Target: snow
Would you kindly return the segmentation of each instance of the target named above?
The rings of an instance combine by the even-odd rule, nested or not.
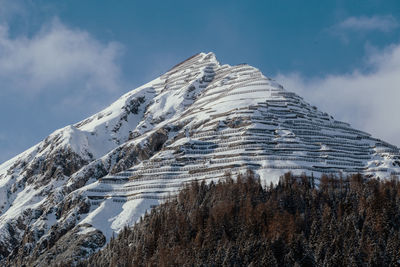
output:
[[[110,226],[112,226],[113,218],[119,215],[122,210],[122,208],[120,204],[113,201],[109,199],[101,203],[99,206],[89,213],[89,215],[80,222],[80,224],[89,223],[95,228],[101,230],[106,237],[107,241],[112,237],[114,233],[115,233],[120,229],[114,229]]]
[[[153,200],[143,200],[143,199],[126,202],[122,204],[117,202],[113,202],[111,199],[104,201],[79,223],[81,225],[87,223],[91,225],[96,229],[99,229],[103,232],[108,242],[112,236],[117,234],[124,226],[128,226],[132,225],[139,220],[141,216],[143,216],[147,209],[148,211],[152,205],[158,205],[160,202]],[[80,233],[86,233],[81,231]]]
[[[85,227],[81,225],[81,228],[80,226],[78,234],[83,235],[87,234],[96,230],[96,228],[92,227]]]
[[[155,205],[159,205],[159,201],[155,200],[150,200],[138,199],[140,200],[135,200],[124,203],[122,207],[122,212],[113,218],[113,222],[111,228],[117,231],[121,230],[125,226],[131,226],[141,218],[145,213],[145,212],[150,210],[151,206]]]
[[[148,210],[164,201],[167,196],[176,194],[183,184],[195,180],[216,181],[228,171],[234,175],[250,168],[259,176],[263,184],[277,183],[281,175],[289,171],[297,175],[304,173],[318,177],[325,173],[341,170],[346,174],[355,172],[355,168],[360,167],[364,173],[386,178],[393,172],[400,173],[400,167],[393,166],[393,162],[400,159],[398,149],[372,137],[368,134],[351,128],[347,123],[337,121],[305,102],[302,98],[284,90],[278,83],[266,77],[257,69],[247,65],[229,66],[220,64],[212,53],[200,53],[150,82],[127,93],[103,110],[87,119],[56,131],[43,141],[20,155],[0,165],[0,208],[0,240],[7,236],[6,224],[16,220],[25,211],[38,209],[43,206],[51,212],[29,222],[31,226],[48,231],[55,224],[75,221],[81,226],[79,234],[87,234],[96,229],[101,230],[108,240],[125,226],[133,225]],[[23,162],[29,167],[39,165],[65,152],[68,148],[88,163],[70,177],[52,181],[46,186],[34,183],[28,185],[24,179],[26,172]],[[161,150],[148,159],[140,156],[136,165],[126,166],[127,170],[117,174],[107,175],[100,180],[93,176],[78,189],[69,190],[88,173],[93,173],[98,165],[110,171],[123,156],[121,151],[132,146],[143,148],[149,141],[150,136],[162,128],[169,128],[168,139]],[[89,213],[77,215],[77,211],[73,209],[65,216],[57,219],[53,208],[63,207],[65,201],[80,197],[91,204]],[[83,227],[87,222],[92,227]]]

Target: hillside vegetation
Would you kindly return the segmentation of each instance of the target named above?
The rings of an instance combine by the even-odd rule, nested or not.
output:
[[[87,266],[231,266],[397,266],[400,262],[400,182],[396,179],[381,181],[374,179],[364,179],[360,174],[344,178],[330,177],[322,177],[317,188],[312,178],[294,177],[290,174],[285,175],[276,186],[262,186],[252,173],[247,174],[233,179],[229,177],[218,183],[208,184],[195,182],[183,189],[177,197],[154,209],[132,228],[126,228],[102,250],[80,265]]]

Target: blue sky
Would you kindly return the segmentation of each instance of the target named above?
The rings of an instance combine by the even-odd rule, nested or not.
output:
[[[198,52],[214,52],[221,63],[236,64],[245,62],[258,68],[266,75],[275,79],[291,91],[297,92],[308,101],[333,115],[396,145],[400,146],[400,87],[400,1],[355,1],[131,1],[110,1],[90,0],[48,1],[0,0],[0,162],[12,157],[38,142],[57,129],[76,122],[102,109],[124,93],[158,76],[177,63]]]

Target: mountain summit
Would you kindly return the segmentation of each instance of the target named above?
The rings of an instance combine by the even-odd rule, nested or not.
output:
[[[213,53],[200,53],[180,63],[158,78],[129,92],[102,111],[80,122],[56,131],[41,142],[14,158],[0,165],[0,261],[16,264],[22,259],[38,266],[61,260],[87,256],[103,246],[111,237],[125,226],[133,224],[148,210],[179,190],[182,185],[193,180],[216,181],[228,172],[233,174],[253,170],[260,178],[263,184],[276,183],[280,175],[286,172],[311,175],[317,178],[325,174],[341,174],[361,173],[367,176],[385,178],[400,174],[400,156],[398,148],[340,121],[305,102],[300,96],[286,90],[276,82],[266,77],[257,69],[245,64],[233,66],[220,64]]]

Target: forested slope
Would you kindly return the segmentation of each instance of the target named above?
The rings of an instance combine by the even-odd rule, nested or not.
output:
[[[323,177],[318,188],[314,185],[313,179],[286,174],[276,186],[268,186],[264,189],[258,180],[250,173],[235,179],[228,178],[218,184],[193,183],[182,191],[177,198],[154,209],[132,228],[126,228],[101,251],[94,255],[87,261],[81,263],[82,266],[154,266],[213,265],[244,266],[250,264],[258,266],[398,266],[400,258],[400,231],[400,183],[396,179],[381,181],[373,179],[367,180],[359,175],[343,178]]]

